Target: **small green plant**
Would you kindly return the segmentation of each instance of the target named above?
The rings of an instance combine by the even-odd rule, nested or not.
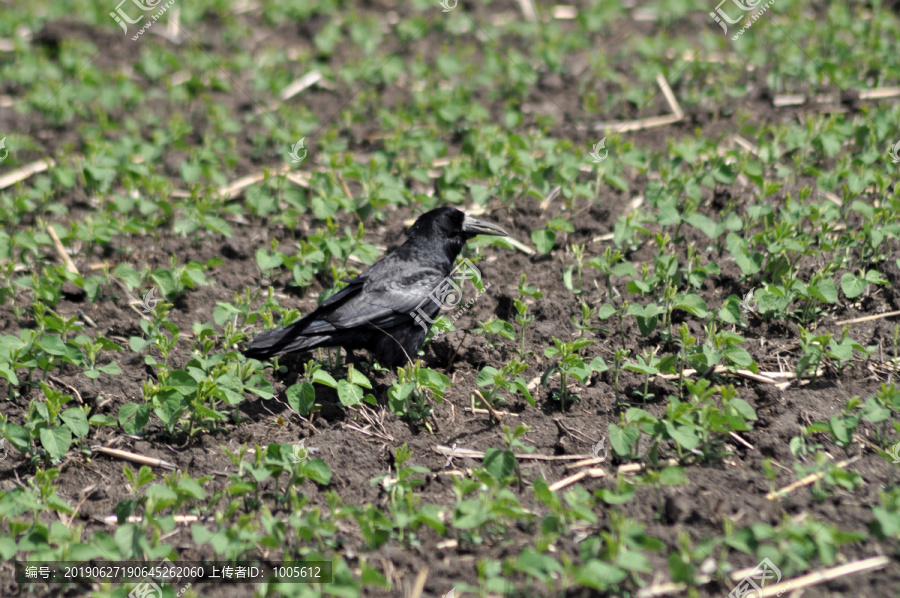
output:
[[[413,421],[423,421],[430,432],[431,427],[427,420],[434,410],[428,404],[429,396],[440,403],[449,385],[449,378],[443,374],[421,366],[422,361],[418,360],[408,367],[398,367],[397,372],[397,378],[387,392],[389,406],[392,412],[399,416],[407,418]]]
[[[484,322],[480,322],[478,327],[473,331],[477,334],[483,334],[487,340],[489,345],[492,349],[496,349],[500,347],[497,337],[503,337],[513,341],[516,341],[515,329],[509,322],[502,320],[492,318]],[[524,332],[523,334],[523,344],[524,342]]]
[[[405,465],[413,453],[404,443],[395,450],[393,471],[373,478],[370,483],[373,486],[380,486],[388,496],[391,514],[393,518],[392,532],[397,534],[397,541],[406,546],[412,546],[415,540],[414,533],[423,524],[430,526],[442,535],[445,529],[436,505],[422,504],[421,498],[414,490],[425,483],[424,475],[431,473],[427,467]]]
[[[495,406],[502,400],[501,390],[514,394],[518,392],[534,407],[535,402],[528,388],[526,380],[519,374],[528,368],[528,365],[520,361],[513,359],[498,370],[492,366],[485,366],[479,373],[476,379],[476,384],[480,387],[488,389],[484,396],[484,400]]]
[[[561,411],[566,411],[566,402],[572,397],[568,387],[569,379],[573,378],[584,385],[592,373],[605,371],[609,368],[600,356],[595,357],[590,363],[585,363],[581,356],[581,350],[595,342],[587,339],[579,339],[565,343],[554,337],[553,341],[555,346],[546,348],[544,353],[547,358],[555,360],[542,377],[542,381],[545,387],[550,376],[557,371],[560,375],[560,384],[559,389],[555,394],[556,399],[560,402]]]
[[[589,306],[583,300],[581,303],[581,317],[580,322],[575,315],[570,318],[578,331],[578,337],[583,338],[586,332],[591,331],[601,330],[606,333],[610,331],[600,327],[590,325],[590,320],[596,315],[598,310]]]
[[[583,244],[572,244],[571,248],[575,263],[566,268],[563,273],[563,281],[565,286],[576,295],[581,295],[583,291],[582,276],[585,263],[585,250],[586,246]],[[573,274],[578,278],[573,281]]]
[[[669,355],[661,358],[656,356],[657,349],[655,347],[652,351],[647,349],[643,350],[643,356],[637,356],[635,361],[626,363],[624,369],[644,375],[644,387],[643,392],[637,392],[644,404],[649,399],[653,399],[654,395],[649,393],[649,388],[650,378],[661,373],[669,373],[673,370],[677,358],[673,355]]]
[[[545,228],[533,231],[531,235],[532,241],[540,252],[544,254],[550,253],[557,241],[557,231],[568,233],[574,232],[574,227],[569,221],[562,217],[558,216],[553,218],[547,223]]]
[[[89,431],[89,424],[84,407],[62,408],[73,399],[41,381],[40,387],[44,395],[44,401],[31,401],[26,419],[23,426],[7,421],[3,426],[4,437],[17,449],[35,462],[44,461],[50,463],[59,463],[68,452],[74,440],[85,438]],[[40,448],[34,445],[36,440]]]
[[[598,269],[604,278],[607,291],[606,301],[614,301],[614,293],[612,285],[612,275],[636,278],[637,273],[633,265],[624,261],[624,256],[620,251],[607,247],[603,255],[592,258],[585,263],[589,266]]]

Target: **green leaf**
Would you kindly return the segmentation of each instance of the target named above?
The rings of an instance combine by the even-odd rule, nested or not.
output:
[[[181,370],[172,371],[166,381],[166,386],[173,389],[183,396],[187,397],[193,394],[197,388],[197,382],[187,371]]]
[[[575,228],[568,220],[561,216],[556,216],[551,219],[547,224],[548,228],[570,233],[574,232]]]
[[[617,313],[616,308],[612,305],[608,304],[604,304],[598,309],[597,316],[600,320],[604,321]]]
[[[853,299],[860,296],[865,290],[867,286],[867,282],[848,272],[841,276],[841,288],[843,292],[848,299]]]
[[[178,493],[185,494],[199,500],[204,500],[206,497],[206,493],[200,484],[194,478],[183,478],[178,481],[177,487]]]
[[[12,445],[21,452],[26,454],[30,451],[32,442],[29,432],[23,427],[13,423],[8,422],[5,424],[4,437],[9,440]]]
[[[832,304],[836,302],[838,297],[836,284],[832,278],[827,277],[815,285],[811,285],[809,288],[809,292],[819,300],[825,303]]]
[[[46,335],[39,341],[38,346],[50,355],[61,356],[66,355],[67,351],[66,345],[59,336],[51,335]]]
[[[122,371],[115,360],[111,362],[99,368],[99,371],[111,375],[119,375]]]
[[[357,404],[362,401],[364,393],[360,387],[343,379],[339,381],[337,390],[340,402],[346,407],[349,407]]]
[[[532,241],[540,253],[547,254],[552,250],[556,240],[556,232],[548,229],[541,229],[532,232],[531,237]]]
[[[828,157],[834,157],[841,151],[842,143],[840,138],[836,133],[830,132],[823,132],[813,138],[813,144],[816,149]]]
[[[317,458],[303,463],[300,468],[301,472],[308,478],[321,485],[328,485],[332,477],[332,473],[326,462],[321,459]]]
[[[337,381],[326,371],[319,369],[314,372],[312,376],[312,381],[316,383],[322,384],[329,387],[337,389],[338,385]]]
[[[0,557],[4,560],[10,560],[14,558],[17,552],[17,546],[15,540],[8,538],[0,538]]]
[[[244,392],[244,386],[238,378],[236,372],[232,371],[218,377],[215,382],[215,386],[214,396],[220,398],[232,406],[237,405],[243,401],[245,397]]]
[[[734,411],[745,419],[753,421],[757,420],[757,416],[752,406],[742,399],[738,398],[733,398],[728,404],[728,409]]]
[[[304,416],[309,416],[315,403],[315,390],[312,384],[306,380],[300,383],[293,385],[287,389],[286,394],[289,405],[298,413]]]
[[[8,382],[12,386],[18,386],[20,383],[14,371],[8,364],[4,363],[0,363],[0,373]]]
[[[699,439],[694,430],[686,426],[676,426],[673,422],[668,421],[664,422],[668,435],[679,444],[683,447],[689,450],[696,448],[699,444]]]
[[[371,383],[363,373],[352,367],[350,367],[348,381],[353,384],[368,389],[372,389]]]
[[[752,366],[754,362],[753,358],[746,350],[739,346],[735,345],[729,345],[723,350],[723,354],[728,361],[737,366],[746,368]]]
[[[150,406],[146,403],[141,404],[131,403],[126,403],[119,407],[118,417],[119,423],[122,427],[124,432],[131,435],[138,434],[145,428],[149,420]]]
[[[639,316],[635,317],[637,325],[642,336],[647,337],[653,333],[656,330],[658,322],[658,317],[655,315],[651,317]]]
[[[132,291],[141,285],[142,279],[141,275],[129,264],[120,264],[113,270],[113,274],[118,278],[123,281],[130,291]]]
[[[151,344],[151,341],[143,339],[139,337],[133,336],[129,338],[129,347],[133,353],[139,353],[147,346]]]
[[[274,389],[271,384],[261,374],[257,373],[252,375],[243,385],[244,389],[262,398],[267,400],[274,397]]]
[[[153,404],[154,412],[165,424],[171,428],[177,421],[184,411],[185,405],[184,399],[175,390],[170,390],[161,394],[153,399]]]
[[[875,397],[869,397],[866,401],[861,413],[862,417],[867,421],[873,423],[879,423],[888,419],[891,415],[891,409],[885,406]]]
[[[839,443],[845,444],[849,443],[853,432],[855,430],[855,426],[849,426],[847,419],[839,415],[834,415],[829,421],[832,434]]]
[[[608,425],[608,435],[610,444],[615,452],[621,456],[626,456],[630,455],[630,448],[637,439],[639,435],[639,430],[634,427],[628,427],[623,430],[616,425],[612,423]]]
[[[633,486],[629,486],[621,492],[605,488],[602,488],[597,494],[601,500],[607,504],[612,505],[626,504],[628,502],[634,497],[634,491]]]
[[[561,566],[555,557],[549,554],[544,554],[537,551],[527,546],[518,556],[514,566],[528,575],[540,580],[545,583],[548,583],[560,572]]]
[[[517,377],[512,383],[525,398],[528,403],[532,406],[536,405],[535,399],[533,397],[527,386],[527,383],[523,377]]]
[[[201,546],[210,542],[217,533],[209,530],[199,523],[197,523],[192,525],[191,532],[192,530],[192,538],[194,543]]]
[[[151,274],[151,278],[157,285],[162,295],[167,298],[173,297],[178,290],[179,286],[176,281],[175,277],[171,271],[163,268],[158,268]]]
[[[900,513],[891,509],[891,510],[876,506],[872,510],[872,514],[874,518],[871,525],[875,534],[879,537],[887,539],[889,538],[893,539],[900,535]]]
[[[579,570],[575,578],[575,583],[590,588],[601,591],[605,591],[611,586],[617,585],[625,580],[628,574],[625,570],[620,568],[596,559],[591,559]]]
[[[52,494],[47,500],[47,504],[50,509],[61,513],[72,514],[74,513],[74,508],[70,505],[54,490]]]
[[[256,253],[256,261],[261,270],[270,270],[279,267],[283,264],[284,258],[283,254],[279,252],[268,252],[263,248],[259,248]]]
[[[516,460],[513,451],[490,448],[485,451],[485,456],[483,462],[485,469],[493,475],[498,480],[502,480],[513,473],[515,470]]]
[[[747,276],[757,273],[761,269],[762,263],[762,256],[758,254],[748,252],[746,241],[740,236],[733,233],[729,233],[726,238],[726,244],[729,251],[734,257],[743,274]]]
[[[476,377],[476,384],[481,387],[487,386],[495,384],[495,378],[499,373],[497,369],[491,366],[485,366],[478,374]]]
[[[89,425],[85,413],[81,408],[73,407],[61,412],[60,417],[65,424],[74,435],[78,437],[84,437],[89,431]]]
[[[658,211],[657,223],[661,226],[678,226],[682,220],[682,216],[678,206],[677,199],[673,197],[659,202],[657,207]]]
[[[221,302],[217,302],[216,307],[213,312],[213,319],[217,326],[222,326],[236,315],[240,315],[240,311],[236,307],[229,303]]]
[[[865,272],[865,280],[869,283],[873,284],[886,285],[890,284],[890,282],[882,276],[880,272],[876,270],[869,270]]]
[[[660,484],[669,486],[674,485],[685,485],[689,482],[689,478],[683,468],[679,467],[666,467],[660,471],[660,479],[659,477]]]
[[[563,273],[563,281],[566,288],[571,291],[576,293],[580,293],[582,289],[576,289],[573,280],[573,276],[575,265],[573,264],[566,268]]]
[[[723,233],[725,228],[723,224],[716,222],[699,212],[695,212],[686,217],[685,221],[702,231],[705,235],[711,239],[716,239]]]
[[[607,371],[609,369],[608,366],[601,356],[597,356],[590,362],[589,367],[592,371],[600,373]]]
[[[740,305],[741,298],[736,295],[730,295],[724,302],[718,313],[720,319],[721,319],[728,324],[736,324],[742,322],[742,317]]]
[[[653,570],[649,558],[642,553],[626,549],[622,549],[616,556],[616,564],[625,569],[631,571],[649,573]]]
[[[41,443],[44,448],[50,455],[54,461],[61,459],[67,452],[71,444],[72,436],[68,428],[61,426],[52,429],[44,428],[40,429],[40,437]]]
[[[611,273],[617,276],[626,277],[637,277],[638,275],[637,271],[634,266],[634,265],[629,262],[620,262],[611,268]]]
[[[677,295],[675,298],[674,308],[686,311],[696,317],[703,318],[707,317],[708,311],[707,306],[701,297],[695,294],[688,294],[684,295]]]
[[[89,423],[90,425],[99,426],[103,426],[116,427],[118,423],[115,417],[105,414],[96,414],[90,417]]]

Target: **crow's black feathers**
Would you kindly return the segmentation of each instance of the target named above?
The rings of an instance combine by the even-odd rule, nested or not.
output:
[[[242,351],[246,356],[259,359],[320,347],[341,346],[348,350],[368,349],[382,365],[397,366],[415,358],[428,332],[410,316],[452,271],[454,262],[467,240],[479,234],[507,235],[500,227],[470,217],[455,208],[444,207],[433,210],[419,217],[407,233],[408,239],[403,245],[348,282],[347,286],[326,300],[313,312],[291,325],[262,332]],[[430,321],[434,319],[441,307],[430,300],[423,306]]]

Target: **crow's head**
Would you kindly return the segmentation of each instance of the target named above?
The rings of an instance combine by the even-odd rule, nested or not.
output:
[[[420,216],[408,231],[408,236],[412,239],[427,237],[436,238],[448,241],[464,242],[480,234],[503,236],[508,236],[507,232],[497,225],[476,219],[455,208],[449,207],[441,207],[428,212]]]

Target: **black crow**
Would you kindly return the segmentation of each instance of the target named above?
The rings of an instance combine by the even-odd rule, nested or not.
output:
[[[454,208],[444,206],[421,215],[407,232],[408,239],[397,249],[348,282],[347,286],[323,302],[317,309],[291,325],[262,332],[254,338],[243,352],[247,357],[261,359],[293,352],[321,347],[341,346],[347,350],[366,349],[383,365],[396,366],[415,359],[424,342],[428,329],[450,294],[458,291],[450,278],[454,263],[466,241],[479,234],[508,236],[499,226],[473,218]]]

